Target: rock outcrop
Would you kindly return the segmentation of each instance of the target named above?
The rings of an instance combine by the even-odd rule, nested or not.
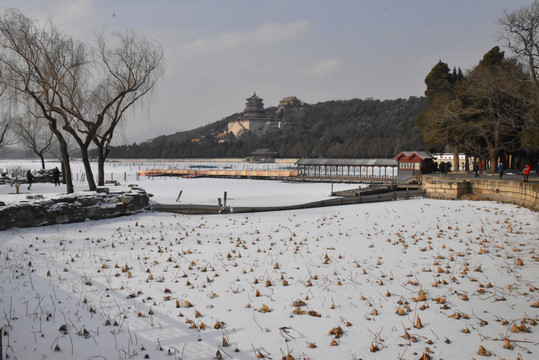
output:
[[[0,230],[16,227],[31,227],[84,221],[88,219],[95,220],[134,214],[143,210],[149,208],[149,195],[142,189],[135,187],[120,187],[108,188],[98,188],[98,191],[64,195],[46,198],[40,195],[29,195],[26,200],[18,203],[6,206],[0,206]]]

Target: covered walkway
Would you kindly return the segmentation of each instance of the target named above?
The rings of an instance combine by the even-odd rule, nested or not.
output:
[[[396,181],[398,173],[398,164],[397,160],[389,159],[300,159],[296,164],[298,171],[298,178],[315,179],[349,180],[352,181],[367,181],[391,183]]]

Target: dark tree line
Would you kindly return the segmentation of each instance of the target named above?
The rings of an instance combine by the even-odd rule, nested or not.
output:
[[[226,143],[217,143],[214,139],[214,135],[225,130],[228,122],[236,119],[239,114],[235,114],[209,125],[194,130],[156,138],[142,143],[111,148],[111,157],[126,158],[204,158],[227,157],[246,157],[259,148],[268,148],[278,153],[278,156],[295,158],[306,157],[325,157],[329,158],[348,157],[364,158],[377,157],[392,157],[402,150],[424,150],[425,146],[421,134],[413,121],[429,106],[426,98],[412,97],[408,99],[386,100],[363,100],[357,99],[321,102],[316,104],[304,104],[302,110],[288,114],[283,118],[284,124],[280,129],[274,128],[262,135],[248,133],[236,138],[232,137]],[[267,108],[268,113],[275,113],[276,108]],[[192,142],[193,138],[201,139],[200,142]]]

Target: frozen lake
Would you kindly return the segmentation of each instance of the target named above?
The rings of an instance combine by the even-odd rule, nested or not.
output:
[[[225,190],[227,194],[227,204],[231,206],[264,206],[291,205],[331,198],[331,183],[312,183],[286,182],[275,180],[261,180],[239,179],[163,177],[137,177],[137,171],[166,165],[159,162],[139,162],[114,163],[106,166],[106,180],[115,179],[124,185],[136,184],[155,196],[151,200],[162,203],[174,203],[181,191],[180,203],[189,204],[205,204],[217,205],[218,198],[223,198]],[[0,196],[4,197],[4,202],[10,203],[19,199],[30,193],[50,194],[55,192],[64,191],[66,187],[56,188],[51,184],[36,183],[32,185],[32,190],[28,191],[24,185],[20,189],[22,196],[14,196],[15,188],[7,186],[0,186]],[[35,170],[40,169],[41,163],[33,161],[0,161],[0,169],[8,170],[14,167]],[[79,161],[72,164],[75,191],[83,191],[87,189],[86,181],[80,181],[83,177],[83,167]],[[334,191],[357,188],[359,184],[341,183],[334,183],[333,187]],[[48,162],[46,168],[53,168],[60,165],[54,162]]]
[[[495,358],[536,358],[539,351],[537,338],[539,315],[539,215],[524,208],[492,202],[452,201],[416,199],[391,202],[342,206],[282,212],[198,216],[148,212],[121,218],[35,228],[11,229],[0,232],[0,327],[4,327],[3,354],[13,359],[276,359],[288,356],[297,359],[418,359],[426,353],[433,359],[470,359],[489,353]],[[284,202],[294,203],[329,196],[330,185],[246,180],[140,178],[137,184],[155,194],[155,199],[174,202],[179,191],[183,189],[182,201],[206,201],[211,204],[227,190],[230,201],[244,204]],[[34,184],[31,193],[55,193],[52,184]],[[114,175],[126,173],[128,183],[137,181],[127,167],[117,167]],[[0,185],[0,199],[11,198],[9,185]],[[84,183],[76,184],[77,191],[84,191]]]

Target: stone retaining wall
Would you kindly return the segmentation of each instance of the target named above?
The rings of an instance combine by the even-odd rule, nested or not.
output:
[[[144,190],[136,188],[123,188],[100,188],[98,192],[70,194],[49,198],[38,198],[41,196],[31,196],[26,201],[6,206],[0,206],[0,230],[16,227],[30,227],[65,223],[80,222],[90,219],[95,220],[133,214],[149,207],[149,196]]]
[[[538,200],[539,188],[539,184],[527,182],[509,181],[494,179],[447,178],[425,175],[422,180],[422,187],[425,192],[426,197],[445,199],[458,199],[468,196],[482,200],[492,200],[510,203],[526,207],[539,212],[539,204]]]

